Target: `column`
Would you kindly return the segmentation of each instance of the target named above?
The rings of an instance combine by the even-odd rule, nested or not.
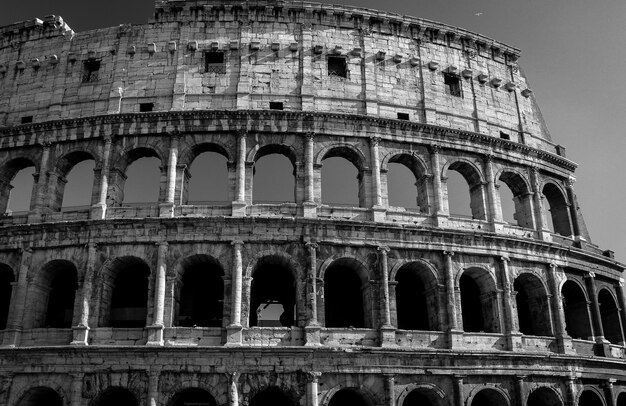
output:
[[[465,398],[464,392],[463,381],[464,377],[459,375],[455,375],[454,378],[454,391],[455,389],[454,398],[454,406],[464,406],[464,396]]]
[[[36,194],[33,208],[36,215],[41,215],[43,210],[45,196],[46,198],[48,171],[48,162],[49,160],[51,143],[47,140],[45,140],[41,143],[42,147],[42,153],[39,168],[38,174],[36,176],[37,184],[36,189]]]
[[[22,250],[17,282],[15,295],[12,295],[12,300],[10,304],[10,309],[8,314],[7,327],[4,334],[3,342],[3,346],[15,347],[19,345],[23,317],[25,310],[26,295],[28,287],[28,272],[30,265],[33,250],[28,247]]]
[[[175,214],[173,209],[176,189],[176,172],[177,168],[178,146],[180,135],[178,131],[170,132],[170,147],[168,160],[167,177],[167,187],[166,191],[165,202],[160,205],[160,217],[171,217]]]
[[[314,217],[316,213],[315,194],[314,163],[314,139],[315,133],[309,132],[305,134],[304,154],[305,152],[304,160],[305,168],[305,189],[304,198],[305,200],[303,204],[305,217]]]
[[[87,345],[88,339],[90,308],[93,280],[95,269],[95,265],[97,249],[97,245],[93,242],[87,243],[87,264],[83,276],[82,287],[81,287],[79,307],[80,315],[79,320],[77,325],[73,327],[73,338],[72,345]]]
[[[168,245],[167,241],[158,243],[157,263],[154,298],[154,316],[152,326],[148,326],[148,345],[163,345],[163,339],[165,299],[166,280]]]
[[[576,393],[575,378],[571,376],[567,378],[566,401],[566,405],[564,406],[576,406]]]
[[[385,246],[379,246],[377,249],[379,253],[378,258],[380,266],[382,291],[382,302],[381,311],[383,320],[381,321],[380,330],[380,336],[381,346],[390,346],[395,344],[395,329],[391,323],[390,307],[389,280],[388,257],[389,247]]]
[[[454,253],[450,251],[443,251],[445,282],[448,323],[448,344],[451,349],[463,345],[462,340],[463,331],[461,326],[459,324],[457,311],[456,294],[454,279],[454,272],[452,258]]]
[[[619,313],[622,323],[622,329],[623,329],[622,333],[626,341],[626,293],[624,288],[625,282],[624,278],[619,278],[619,282],[616,286],[616,291],[618,299]]]
[[[246,144],[247,130],[242,130],[237,132],[237,150],[236,173],[236,199],[232,204],[232,216],[245,216],[246,199],[245,196],[246,158]]]
[[[385,221],[385,210],[382,205],[381,179],[380,174],[379,149],[380,138],[376,137],[372,137],[370,141],[372,168],[372,208],[374,221]]]
[[[109,164],[112,141],[111,136],[105,136],[100,173],[100,176],[98,188],[98,200],[91,210],[91,219],[106,219],[106,204],[108,188],[109,168]]]
[[[538,169],[537,167],[532,167],[530,171],[531,175],[531,184],[533,196],[534,215],[535,219],[536,228],[539,238],[544,239],[549,238],[549,231],[545,226],[545,221],[543,207],[543,195],[540,189],[540,183]]]
[[[614,383],[617,381],[614,379],[608,379],[603,385],[604,390],[605,394],[605,398],[607,403],[607,406],[616,406],[616,400],[614,390]]]
[[[573,186],[575,182],[575,177],[569,177],[566,183],[566,189],[570,205],[569,206],[571,222],[572,222],[572,232],[576,240],[585,239],[581,235],[581,231],[579,219],[578,214],[578,209],[577,200],[576,196],[574,192]]]
[[[525,399],[525,389],[524,380],[527,376],[516,376],[515,379],[515,393],[516,397],[515,406],[526,406]]]
[[[429,150],[431,155],[431,170],[433,174],[433,185],[434,191],[433,195],[434,201],[434,213],[438,215],[447,214],[447,208],[444,208],[444,202],[441,178],[441,172],[440,153],[441,147],[435,144],[430,146]]]
[[[159,403],[159,390],[158,386],[160,373],[160,370],[154,369],[149,371],[148,394],[148,406],[157,406]]]
[[[305,330],[305,345],[320,345],[320,334],[321,328],[318,323],[317,306],[317,254],[318,244],[313,242],[309,242],[305,244],[308,249],[309,257],[307,272],[307,305],[309,308],[309,318]]]
[[[517,316],[513,310],[514,306],[513,300],[515,300],[512,294],[511,295],[512,286],[510,282],[509,263],[510,259],[507,257],[500,257],[500,277],[503,291],[504,317],[505,317],[504,324],[505,329],[504,333],[507,335],[509,350],[521,350],[522,345]]]
[[[574,353],[571,338],[567,335],[565,321],[565,316],[563,304],[563,298],[558,286],[559,285],[556,277],[557,265],[550,262],[548,270],[548,282],[550,291],[554,299],[551,301],[553,304],[553,308],[555,332],[555,336],[558,342],[559,352],[564,353]]]
[[[608,341],[604,339],[604,334],[601,315],[597,295],[597,291],[595,279],[595,273],[591,272],[587,272],[584,277],[586,283],[587,291],[589,297],[591,301],[592,317],[593,324],[595,333],[595,337],[596,343],[601,344],[608,343]]]
[[[395,406],[395,377],[392,375],[385,375],[385,405],[388,406]]]
[[[71,385],[70,402],[70,406],[82,406],[82,391],[83,373],[71,373],[72,381]]]
[[[485,169],[485,173],[487,185],[488,202],[489,212],[487,217],[491,222],[498,223],[503,223],[502,212],[500,204],[500,200],[497,193],[493,170],[493,155],[490,154],[485,156],[484,163]]]
[[[240,373],[236,372],[229,372],[229,387],[228,396],[229,406],[239,406],[239,400],[237,383],[240,375]]]
[[[243,267],[242,255],[243,241],[234,241],[230,244],[233,246],[233,261],[232,278],[231,301],[231,323],[227,328],[227,340],[226,345],[240,345],[242,341],[241,309],[242,303]]]
[[[318,392],[319,378],[323,375],[319,372],[308,372],[308,390],[309,398],[306,406],[318,406],[319,401],[318,398]]]

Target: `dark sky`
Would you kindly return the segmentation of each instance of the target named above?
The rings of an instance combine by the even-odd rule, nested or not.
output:
[[[422,17],[462,27],[491,37],[522,49],[520,64],[526,73],[543,112],[554,141],[567,147],[567,156],[579,164],[575,188],[593,240],[602,247],[615,250],[620,258],[626,258],[626,216],[622,211],[626,188],[622,155],[626,150],[626,132],[624,124],[626,113],[626,82],[623,78],[623,70],[626,65],[626,1],[621,0],[389,0],[383,3],[371,0],[347,0],[343,3]],[[149,0],[111,0],[106,2],[69,0],[22,0],[4,8],[0,16],[0,25],[52,14],[61,15],[75,31],[128,23],[145,23],[152,14],[153,2]]]

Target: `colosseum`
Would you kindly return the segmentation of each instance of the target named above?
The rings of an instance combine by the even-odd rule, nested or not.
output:
[[[265,406],[626,406],[626,373],[624,264],[591,242],[574,190],[576,164],[566,158],[564,147],[552,141],[526,78],[518,66],[519,50],[482,35],[425,19],[353,7],[289,1],[156,0],[153,18],[145,25],[125,25],[76,33],[58,15],[0,27],[0,350],[0,404],[14,406]],[[262,200],[254,187],[262,160],[272,155],[288,161],[289,199]],[[133,164],[156,160],[158,197],[150,202],[128,202]],[[71,171],[86,164],[94,170],[88,205],[76,207],[65,204]],[[353,169],[350,186],[357,196],[351,204],[337,202],[324,186],[344,173],[327,171],[331,161]],[[218,177],[227,185],[222,200],[195,200],[194,181]],[[31,202],[25,211],[11,210],[11,190],[26,172]],[[221,164],[222,171],[191,171],[200,156]],[[411,204],[398,204],[392,191],[400,189],[412,195]],[[453,210],[453,188],[466,207],[466,215]],[[409,181],[398,186],[394,172],[409,172]],[[454,176],[462,180],[460,189],[451,187]]]

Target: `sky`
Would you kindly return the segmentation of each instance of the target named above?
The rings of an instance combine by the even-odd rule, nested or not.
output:
[[[626,84],[622,71],[626,63],[626,0],[389,0],[383,3],[371,0],[346,0],[341,3],[425,18],[460,27],[488,36],[522,50],[520,65],[526,74],[540,106],[554,142],[564,145],[567,150],[567,157],[580,165],[577,171],[575,189],[593,242],[602,248],[615,250],[618,259],[626,261],[626,213],[622,212],[626,195],[626,184],[622,156],[626,151],[626,133],[624,123],[626,112]],[[0,25],[53,14],[61,15],[75,32],[127,23],[139,24],[147,22],[152,14],[153,0],[111,0],[104,2],[69,0],[23,0],[4,7],[0,17]]]

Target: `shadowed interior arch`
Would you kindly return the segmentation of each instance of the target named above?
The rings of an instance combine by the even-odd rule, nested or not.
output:
[[[572,232],[570,220],[569,206],[563,194],[558,187],[551,183],[547,183],[544,187],[542,192],[548,204],[548,208],[545,204],[543,205],[544,211],[547,207],[549,210],[549,222],[552,226],[552,230],[555,234],[559,234],[565,236],[571,236]]]
[[[507,406],[508,402],[506,398],[499,392],[493,389],[486,388],[488,389],[483,389],[474,395],[471,402],[471,406]]]
[[[98,395],[88,406],[139,406],[137,399],[134,394],[125,388],[119,387],[109,387]]]
[[[17,406],[63,406],[63,400],[59,394],[54,390],[48,387],[41,386],[29,389],[21,398],[17,404]]]
[[[538,388],[531,392],[528,398],[527,402],[527,406],[562,406],[563,403],[554,391],[554,390],[544,387]]]
[[[435,278],[430,271],[426,269],[420,263],[408,263],[401,267],[398,271],[395,278],[397,282],[396,291],[397,325],[399,329],[414,330],[440,330],[438,319],[438,286]]]
[[[110,290],[109,294],[110,300],[108,315],[108,320],[105,320],[104,326],[117,327],[136,328],[145,327],[146,323],[148,294],[148,280],[150,273],[150,269],[144,261],[135,257],[123,257],[116,259],[110,268],[109,283],[107,286]]]
[[[287,259],[276,255],[260,258],[252,274],[252,282],[250,300],[251,304],[250,309],[249,326],[272,327],[283,326],[288,327],[296,324],[296,283],[292,267]]]
[[[479,268],[471,268],[464,271],[459,281],[461,300],[461,305],[464,331],[469,332],[483,332],[496,333],[500,331],[497,298],[494,282],[487,271]]]
[[[217,403],[211,394],[205,390],[198,388],[188,388],[180,391],[176,393],[168,404],[168,406],[217,406]]]
[[[619,309],[615,300],[611,294],[607,289],[602,289],[598,295],[598,299],[600,310],[602,324],[605,338],[613,344],[619,344],[624,342],[622,330],[622,321],[620,318]]]
[[[24,325],[28,328],[68,328],[72,326],[75,294],[78,287],[77,282],[77,270],[74,264],[66,260],[54,260],[47,263],[35,274],[33,279],[34,283],[30,284],[28,293],[30,308],[24,317]]]
[[[295,402],[283,391],[280,388],[272,386],[261,391],[254,395],[251,400],[249,404],[251,406],[294,406]]]
[[[523,334],[529,335],[548,336],[552,335],[552,329],[549,314],[549,303],[546,289],[537,276],[527,273],[523,273],[515,279],[513,287],[517,293],[515,297],[520,331]]]
[[[565,315],[566,327],[567,332],[572,338],[583,339],[587,340],[592,338],[592,332],[588,309],[587,300],[580,286],[576,283],[572,281],[566,281],[563,285],[561,290]]]
[[[371,402],[364,396],[360,393],[358,389],[352,388],[343,388],[333,394],[327,406],[342,406],[346,405],[355,406],[371,406]]]
[[[357,261],[349,258],[341,258],[333,262],[325,272],[324,279],[325,327],[341,327],[368,328],[372,326],[370,302],[370,288],[365,271]]]
[[[205,255],[195,255],[186,259],[181,265],[182,275],[177,285],[176,325],[188,327],[194,326],[209,327],[222,327],[224,286],[223,279],[224,271],[220,264],[213,258]]]
[[[433,400],[433,396],[429,396],[423,391],[418,389],[414,389],[406,396],[401,406],[436,406],[440,403]]]
[[[579,398],[578,406],[604,406],[604,403],[599,395],[595,392],[591,390],[584,390]]]
[[[621,392],[617,397],[616,406],[626,406],[626,392]]]
[[[4,330],[6,327],[10,308],[10,304],[12,293],[12,284],[14,281],[14,274],[12,270],[8,265],[0,263],[0,330]]]

